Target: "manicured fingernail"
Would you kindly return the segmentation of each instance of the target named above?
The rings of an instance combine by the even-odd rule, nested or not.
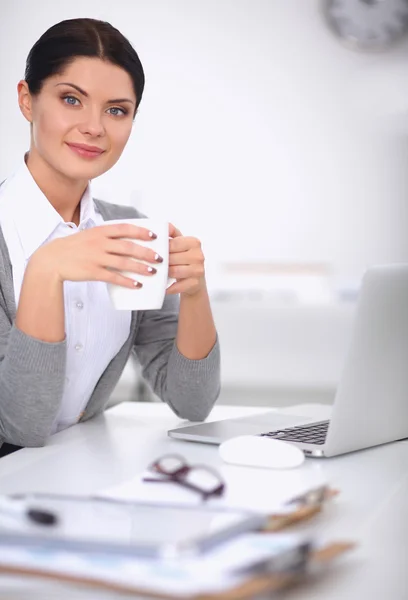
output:
[[[147,267],[148,272],[152,274],[153,274],[157,273],[157,269],[154,268],[149,266],[150,267]]]
[[[157,235],[154,232],[150,231],[149,232],[149,237],[152,239],[157,239]]]
[[[140,288],[142,287],[142,283],[138,282],[139,281],[134,281],[134,285],[136,288]]]
[[[154,260],[159,263],[163,262],[163,258],[158,254],[155,254]]]

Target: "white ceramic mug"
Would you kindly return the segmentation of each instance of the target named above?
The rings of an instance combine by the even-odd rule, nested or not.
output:
[[[126,276],[142,283],[144,287],[133,289],[110,283],[107,284],[110,297],[115,308],[119,310],[153,310],[162,308],[165,297],[166,290],[175,280],[168,277],[169,261],[169,223],[158,219],[143,218],[139,219],[122,219],[107,221],[103,225],[127,223],[148,229],[157,235],[156,239],[147,241],[143,240],[126,238],[135,243],[152,249],[163,258],[163,262],[151,264],[142,260],[138,261],[158,269],[154,275],[144,275],[132,272],[120,271]]]

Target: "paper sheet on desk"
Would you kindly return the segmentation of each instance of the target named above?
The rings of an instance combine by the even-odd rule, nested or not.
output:
[[[242,468],[227,465],[220,468],[219,470],[226,484],[225,492],[222,498],[215,498],[207,500],[206,505],[214,507],[235,508],[255,511],[267,514],[282,511],[285,503],[293,498],[319,486],[326,484],[319,469],[313,470],[296,469],[285,471],[274,471],[263,469],[245,469],[244,473]],[[173,482],[144,482],[142,477],[148,473],[143,473],[114,487],[100,491],[97,496],[116,500],[161,503],[170,503],[190,505],[202,503],[200,495]],[[153,475],[148,472],[149,478]]]

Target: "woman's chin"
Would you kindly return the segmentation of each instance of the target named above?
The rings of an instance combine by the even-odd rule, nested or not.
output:
[[[93,179],[101,175],[107,171],[110,167],[108,166],[84,164],[68,164],[68,160],[63,164],[62,164],[58,170],[66,177],[69,179],[78,180],[88,180]]]

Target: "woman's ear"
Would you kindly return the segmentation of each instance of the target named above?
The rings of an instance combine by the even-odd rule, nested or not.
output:
[[[27,82],[22,80],[17,84],[18,97],[18,101],[20,109],[24,117],[32,124],[32,96],[29,90]]]

